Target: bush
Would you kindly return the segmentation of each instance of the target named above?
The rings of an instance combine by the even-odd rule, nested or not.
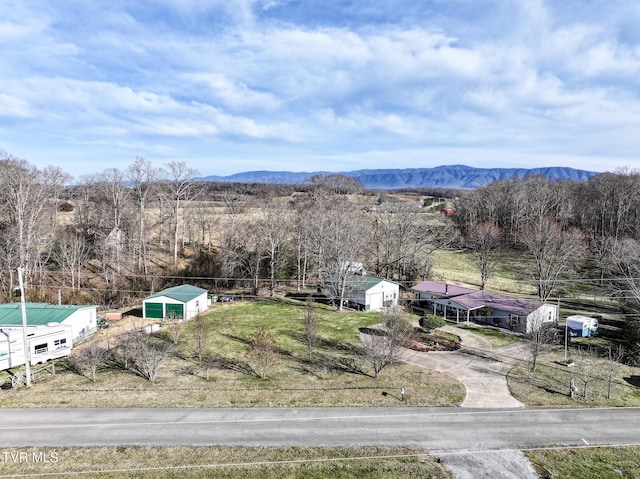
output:
[[[430,332],[437,328],[444,326],[446,324],[445,320],[441,317],[432,314],[428,314],[419,319],[419,325],[424,329]]]

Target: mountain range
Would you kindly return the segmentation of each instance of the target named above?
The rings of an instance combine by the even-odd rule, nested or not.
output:
[[[578,181],[585,181],[600,173],[566,167],[520,168],[478,168],[462,165],[445,165],[431,168],[391,169],[373,169],[339,172],[339,174],[355,178],[362,182],[367,189],[392,189],[430,187],[461,189],[476,189],[497,180],[504,180],[515,177],[525,177],[531,175],[543,175],[553,181],[565,180]],[[317,174],[328,174],[333,172],[250,171],[226,176],[209,176],[198,179],[204,181],[280,184],[302,184],[310,177]]]

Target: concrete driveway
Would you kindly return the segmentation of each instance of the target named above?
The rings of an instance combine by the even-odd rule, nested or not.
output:
[[[462,341],[462,348],[452,352],[419,352],[406,349],[403,353],[403,361],[447,374],[458,380],[465,386],[467,394],[461,406],[472,408],[501,408],[524,407],[524,404],[512,397],[507,386],[506,375],[511,368],[519,361],[526,358],[526,345],[519,343],[502,348],[494,350],[488,340],[469,331],[445,325],[441,330],[460,336]]]

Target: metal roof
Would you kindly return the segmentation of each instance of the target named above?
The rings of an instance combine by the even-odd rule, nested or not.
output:
[[[54,305],[43,303],[25,303],[27,320],[27,324],[31,326],[47,325],[49,323],[54,322],[61,323],[75,312],[84,309],[96,308],[96,306],[76,305]],[[0,326],[17,325],[22,325],[21,302],[10,303],[0,304]]]
[[[506,295],[468,288],[435,281],[424,281],[409,289],[416,292],[430,293],[443,299],[450,299],[464,308],[468,310],[473,310],[485,307],[490,307],[499,310],[514,313],[521,315],[527,315],[541,306],[540,301],[508,296]]]
[[[185,303],[192,300],[205,293],[207,293],[206,289],[187,284],[166,289],[151,295],[144,299],[145,301],[156,298],[167,297]]]
[[[433,281],[423,281],[410,288],[411,291],[426,293],[429,293],[440,296],[451,297],[474,292],[479,290],[459,286],[451,284]]]
[[[522,298],[513,297],[500,294],[483,291],[476,291],[476,292],[458,296],[452,299],[457,303],[469,310],[477,309],[483,307],[489,307],[498,310],[526,316],[540,307],[543,304],[539,301]]]
[[[367,291],[382,282],[387,282],[393,284],[398,284],[396,282],[382,278],[374,276],[353,274],[347,276],[346,281],[346,286],[349,288],[362,291]]]

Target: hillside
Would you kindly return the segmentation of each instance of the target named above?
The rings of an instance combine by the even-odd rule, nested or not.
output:
[[[527,169],[523,168],[476,168],[463,165],[447,165],[430,168],[394,169],[382,169],[360,170],[340,173],[360,180],[367,189],[393,189],[415,187],[434,187],[464,189],[474,189],[485,185],[497,180],[503,180],[515,177],[523,177],[531,175],[543,175],[554,181],[559,180],[585,181],[599,173],[565,167],[551,167]],[[226,176],[208,176],[199,179],[206,181],[282,184],[301,184],[308,178],[319,173],[325,174],[330,172],[253,171]]]

